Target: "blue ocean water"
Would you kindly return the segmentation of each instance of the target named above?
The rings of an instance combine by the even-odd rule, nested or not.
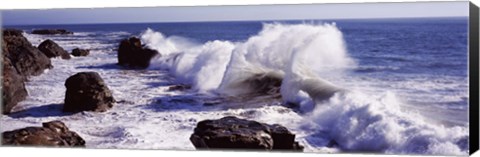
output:
[[[180,36],[198,43],[203,43],[216,40],[236,42],[245,41],[261,31],[264,23],[302,24],[335,23],[342,33],[350,56],[355,59],[359,66],[351,71],[352,75],[361,79],[369,79],[380,83],[391,84],[399,83],[405,86],[393,87],[398,91],[404,88],[409,89],[405,94],[411,96],[406,98],[414,104],[429,105],[435,105],[449,108],[466,110],[468,106],[468,97],[466,93],[468,89],[467,57],[468,19],[463,17],[456,18],[434,18],[378,19],[334,20],[271,21],[218,22],[193,22],[171,23],[144,23],[122,24],[90,24],[54,25],[5,26],[22,29],[28,32],[34,29],[45,28],[61,28],[76,32],[88,32],[88,37],[101,39],[104,43],[112,45],[113,50],[120,39],[135,35],[139,35],[148,28],[160,32],[166,36]],[[106,37],[106,33],[125,32],[113,37]],[[417,84],[430,85],[431,89],[422,88]],[[446,100],[449,95],[460,95],[459,97]],[[404,84],[409,80],[414,81],[414,84]]]

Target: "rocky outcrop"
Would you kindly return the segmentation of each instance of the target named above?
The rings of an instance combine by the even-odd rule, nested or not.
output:
[[[46,69],[52,68],[52,66],[49,58],[35,47],[23,36],[19,30],[5,29],[7,30],[3,30],[3,42],[5,46],[4,57],[8,58],[13,66],[14,66],[21,75],[26,77],[34,75],[34,76],[39,75]]]
[[[253,93],[254,94],[258,94],[262,95],[269,94],[271,95],[280,94],[280,87],[282,83],[282,77],[272,74],[267,74],[258,74],[244,81],[246,82],[245,86],[249,87]]]
[[[119,46],[118,51],[118,64],[124,66],[134,68],[146,68],[150,65],[150,60],[155,56],[160,54],[157,51],[150,49],[144,47],[139,39],[135,37],[130,37],[132,38],[122,40]]]
[[[37,29],[39,30],[34,30],[31,32],[32,34],[47,35],[62,34],[62,35],[65,34],[73,34],[73,32],[68,31],[64,29]]]
[[[38,46],[38,49],[45,54],[48,58],[52,58],[56,57],[61,56],[62,59],[69,59],[71,58],[69,53],[66,51],[56,43],[53,41],[49,39],[48,39],[44,41]]]
[[[25,99],[28,94],[26,90],[24,81],[30,76],[41,74],[44,70],[52,67],[50,60],[41,52],[36,48],[22,35],[22,31],[13,29],[4,29],[2,32],[3,35],[1,44],[3,69],[2,74],[3,83],[2,84],[2,113],[7,114],[11,112],[14,107],[21,101]]]
[[[3,92],[2,93],[2,112],[3,114],[7,114],[11,112],[12,108],[17,105],[17,103],[25,99],[28,94],[25,87],[24,81],[24,77],[20,75],[20,74],[13,65],[10,60],[6,57],[5,56],[5,52],[7,52],[7,49],[6,42],[2,41],[2,53],[3,58],[2,63],[3,63],[2,80],[3,81],[2,88]]]
[[[112,95],[112,93],[106,85],[103,80],[98,73],[94,72],[80,72],[68,78],[65,83],[66,88],[65,103],[63,109],[64,112],[75,112],[88,111],[103,112],[112,107],[115,101]]]
[[[50,122],[42,123],[43,127],[29,127],[21,129],[11,131],[3,132],[2,135],[2,145],[12,145],[35,146],[44,146],[67,147],[85,147],[85,142],[78,134],[74,132],[69,130],[63,122],[59,121],[52,121]]]
[[[90,50],[86,49],[74,48],[76,49],[73,49],[71,54],[74,56],[78,57],[81,56],[85,56],[89,55]]]
[[[197,149],[248,149],[271,150],[294,151],[303,151],[303,147],[297,142],[295,142],[295,134],[291,133],[287,128],[277,124],[271,125],[229,116],[216,120],[206,120],[199,122],[194,130],[194,133],[191,135],[190,140]]]
[[[23,31],[22,30],[10,29],[4,29],[2,33],[3,33],[3,36],[24,36],[22,35]]]

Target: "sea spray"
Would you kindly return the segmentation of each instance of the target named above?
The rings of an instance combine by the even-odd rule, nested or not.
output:
[[[314,124],[318,132],[327,133],[327,137],[337,142],[342,150],[349,151],[363,151],[414,154],[467,154],[468,145],[462,144],[468,136],[468,128],[462,126],[448,127],[428,122],[420,115],[410,111],[402,109],[403,102],[397,100],[395,94],[387,91],[385,95],[367,95],[351,88],[338,86],[329,82],[325,77],[334,78],[338,75],[342,75],[345,70],[356,66],[355,62],[348,56],[341,31],[333,24],[284,24],[275,23],[263,25],[263,29],[256,35],[249,38],[245,42],[217,41],[210,41],[203,44],[192,44],[164,36],[158,32],[147,30],[142,37],[149,47],[156,49],[166,57],[156,59],[157,66],[169,69],[180,83],[192,84],[200,92],[214,92],[234,96],[248,93],[255,90],[250,81],[256,77],[265,77],[280,78],[282,82],[280,91],[284,102],[299,104],[301,109],[305,114],[305,123],[309,125]]]
[[[421,116],[417,113],[403,110],[401,106],[402,102],[398,100],[394,94],[390,92],[378,96],[366,95],[356,91],[336,93],[333,97],[316,107],[306,118],[310,120],[317,125],[319,131],[327,133],[330,138],[338,143],[340,148],[347,151],[358,151],[381,152],[396,154],[435,154],[454,155],[467,154],[468,145],[461,145],[468,137],[468,128],[458,126],[448,128],[440,124],[433,124],[428,122]]]
[[[288,78],[287,74],[294,74],[300,77],[318,77],[319,75],[326,74],[328,70],[337,69],[339,74],[343,67],[352,66],[353,62],[347,55],[343,40],[342,34],[334,24],[323,24],[319,25],[305,24],[297,24],[293,25],[275,23],[271,24],[265,24],[262,30],[258,35],[251,37],[245,42],[237,45],[232,55],[232,58],[229,63],[223,80],[219,90],[223,93],[234,95],[247,93],[253,89],[245,88],[245,80],[260,74],[269,74],[279,76],[282,78]],[[297,65],[302,65],[307,68],[302,71],[308,71],[308,73],[289,73],[293,69],[288,65],[292,65],[292,61]],[[295,57],[298,53],[302,57]]]
[[[174,53],[179,53],[181,50],[187,48],[181,46],[181,42],[189,45],[191,45],[186,42],[175,41],[173,37],[168,37],[170,38],[165,37],[162,33],[153,31],[153,30],[149,28],[142,33],[141,37],[142,43],[146,43],[146,46],[153,49],[157,50],[161,54],[167,56]]]
[[[299,77],[316,77],[321,74],[333,69],[341,71],[337,69],[352,65],[353,61],[347,55],[343,39],[342,34],[334,24],[292,24],[294,25],[275,23],[263,25],[263,29],[256,35],[243,42],[236,43],[228,41],[210,41],[203,44],[195,44],[185,39],[180,40],[181,38],[166,37],[159,32],[148,29],[142,34],[142,39],[148,47],[158,50],[165,57],[159,58],[155,61],[152,61],[152,67],[162,67],[170,70],[180,83],[192,84],[194,88],[201,92],[205,92],[214,90],[219,93],[230,95],[239,95],[251,92],[256,89],[247,81],[255,77],[263,77],[284,78],[286,73],[292,69],[288,65],[295,61],[297,65],[302,64],[307,66],[313,74]],[[302,57],[291,57],[297,53],[302,55]],[[297,73],[296,75],[306,75]],[[298,58],[302,60],[294,60]]]
[[[148,29],[142,34],[141,39],[145,42],[148,47],[155,49],[163,55],[163,57],[155,58],[152,62],[152,68],[162,68],[167,69],[175,76],[178,83],[186,84],[190,84],[199,92],[204,93],[212,90],[217,89],[223,77],[224,72],[234,46],[233,44],[227,41],[210,41],[203,44],[199,44],[184,38],[175,36],[171,37],[166,37],[161,33]]]
[[[208,42],[201,46],[196,49],[192,49],[187,51],[187,53],[183,53],[179,58],[179,62],[176,64],[174,72],[176,77],[185,82],[191,81],[192,85],[196,89],[200,92],[206,92],[218,88],[227,64],[230,58],[230,54],[234,46],[231,43],[222,41],[215,41],[211,42]]]

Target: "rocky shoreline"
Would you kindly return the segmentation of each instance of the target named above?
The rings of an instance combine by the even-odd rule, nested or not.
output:
[[[40,75],[46,69],[53,68],[49,58],[37,48],[32,45],[22,34],[22,31],[10,29],[3,30],[2,44],[3,74],[3,88],[2,101],[3,99],[2,113],[6,114],[10,113],[13,107],[17,105],[17,103],[25,99],[28,94],[25,88],[25,81],[27,81],[29,77]]]
[[[236,149],[247,150],[251,149],[260,150],[303,151],[303,146],[294,140],[296,136],[286,128],[277,124],[267,124],[231,116],[227,116],[219,119],[198,122],[190,138],[191,144],[198,149]],[[48,39],[43,42],[36,48],[22,35],[23,31],[9,29],[3,31],[2,47],[4,63],[3,80],[3,114],[10,114],[19,101],[25,100],[28,94],[25,88],[25,83],[29,77],[40,75],[46,69],[54,68],[49,59],[59,57],[66,60],[70,59],[72,55],[76,57],[89,55],[89,50],[77,48],[70,54],[53,41]],[[80,72],[65,80],[66,93],[62,111],[67,113],[84,112],[107,112],[116,102],[114,96],[99,74],[94,72]],[[3,132],[3,145],[57,146],[84,147],[86,142],[82,137],[67,128],[68,124],[58,121],[44,122],[42,127],[31,127]],[[144,69],[148,67],[152,58],[161,56],[158,52],[145,47],[137,37],[131,37],[120,41],[118,51],[118,64],[126,68],[137,69]],[[32,34],[57,34],[64,35],[73,33],[66,30],[42,30],[40,31],[32,31]],[[268,82],[265,88],[277,85],[279,81],[268,84],[270,79],[260,79],[257,83]],[[261,92],[268,92],[262,85]],[[44,139],[54,139],[53,141]]]

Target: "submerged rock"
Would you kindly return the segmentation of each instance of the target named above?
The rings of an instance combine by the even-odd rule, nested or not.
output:
[[[7,30],[3,30],[3,44],[5,45],[4,56],[9,59],[11,63],[17,70],[21,75],[26,77],[34,75],[34,76],[39,75],[46,69],[52,68],[51,62],[49,58],[30,43],[21,33],[21,31],[17,30],[9,29],[5,29]]]
[[[271,72],[273,73],[260,73],[252,75],[245,75],[242,79],[238,79],[234,81],[220,84],[220,88],[226,91],[231,95],[241,95],[247,97],[262,96],[267,95],[273,98],[281,98],[280,89],[283,80],[283,76],[279,74]]]
[[[119,46],[118,51],[118,64],[124,66],[135,68],[147,68],[149,65],[152,58],[160,54],[155,50],[149,49],[142,46],[140,39],[139,39],[135,37],[130,37],[132,38],[122,40]]]
[[[188,90],[192,88],[190,85],[172,85],[174,86],[170,86],[168,89],[168,91],[181,91]]]
[[[271,94],[271,95],[280,93],[280,87],[282,83],[282,77],[281,77],[274,75],[264,74],[260,74],[255,76],[248,79],[247,79],[245,84],[249,86],[254,92],[262,95],[267,94]]]
[[[65,103],[63,109],[64,112],[75,112],[88,111],[103,112],[112,107],[115,102],[112,93],[106,85],[103,80],[98,73],[94,72],[80,72],[68,78],[65,83],[66,88]]]
[[[37,29],[39,30],[34,30],[31,32],[32,34],[47,35],[62,34],[73,34],[73,32],[68,31],[64,29]]]
[[[303,151],[303,147],[297,142],[295,142],[295,134],[291,133],[287,128],[277,124],[271,125],[243,119],[240,119],[232,116],[228,116],[217,120],[206,120],[199,122],[190,138],[190,140],[197,149],[253,149],[268,150]]]
[[[4,41],[2,45],[3,58],[2,63],[3,61],[3,66],[2,77],[3,81],[2,88],[2,110],[3,114],[7,114],[11,112],[12,108],[17,105],[19,101],[25,100],[27,95],[28,95],[26,88],[25,89],[24,77],[20,75],[20,74],[13,65],[10,60],[6,57],[5,58],[5,53],[7,50],[6,46]]]
[[[53,41],[49,39],[48,39],[44,41],[38,46],[38,48],[39,50],[44,53],[47,57],[52,58],[60,56],[63,58],[61,59],[69,59],[71,58],[69,53],[66,51],[56,43]]]
[[[63,122],[59,121],[52,121],[50,122],[42,123],[43,127],[28,127],[21,129],[11,131],[3,132],[2,135],[2,145],[14,145],[37,146],[54,146],[81,147],[85,147],[85,141],[76,133],[68,129]]]
[[[71,54],[74,56],[78,57],[79,56],[85,56],[89,55],[90,50],[86,49],[74,48],[76,49],[73,49]]]

